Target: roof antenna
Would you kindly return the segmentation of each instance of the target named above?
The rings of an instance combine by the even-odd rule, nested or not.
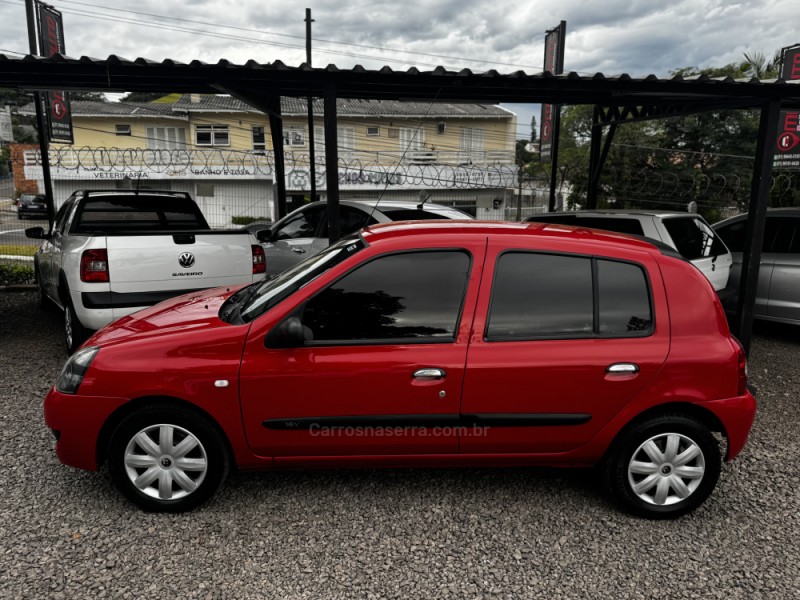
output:
[[[420,190],[419,192],[419,196],[420,202],[417,206],[417,210],[422,210],[425,203],[431,198],[431,194],[426,192],[425,190]]]

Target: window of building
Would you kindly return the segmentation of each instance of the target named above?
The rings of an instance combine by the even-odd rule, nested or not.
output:
[[[284,140],[284,145],[296,147],[301,147],[306,145],[305,136],[306,138],[305,129],[303,126],[290,126],[284,128],[283,132]]]
[[[622,262],[581,257],[525,252],[506,252],[498,259],[494,279],[490,312],[486,335],[487,341],[503,341],[545,338],[576,338],[602,336],[616,337],[648,334],[652,329],[652,315],[649,291],[644,272],[639,266]],[[595,312],[595,288],[598,305]]]
[[[383,256],[357,268],[317,295],[307,303],[302,317],[303,325],[311,330],[314,342],[398,343],[402,340],[420,342],[453,341],[458,323],[471,264],[469,256],[462,251],[427,251]]]
[[[387,129],[387,137],[391,139],[395,139],[399,138],[400,134],[400,132],[399,128],[391,128],[391,127]]]
[[[468,163],[481,160],[485,149],[484,144],[484,130],[480,128],[462,128],[460,138],[460,152],[461,154],[459,163]]]
[[[115,134],[118,136],[131,136],[131,126],[128,124],[115,124]]]
[[[425,132],[422,127],[415,127],[411,128],[401,128],[399,137],[400,143],[400,152],[405,154],[406,158],[413,159],[416,155],[424,150]]]
[[[338,157],[340,160],[349,161],[353,160],[355,156],[355,130],[353,127],[341,126],[337,127],[338,149]],[[317,160],[325,155],[325,139],[323,127],[315,127],[314,134],[315,151]]]
[[[185,128],[169,127],[147,127],[146,131],[147,145],[148,149],[159,150],[173,150],[186,148],[186,132]]]
[[[379,136],[380,134],[380,130],[379,126],[369,126],[366,128],[367,132],[367,136]]]
[[[264,155],[266,152],[266,144],[265,127],[261,126],[252,126],[252,136],[253,150],[255,154]]]
[[[195,141],[195,145],[200,146],[223,147],[230,146],[230,138],[229,127],[226,125],[197,125],[195,131],[196,136]]]

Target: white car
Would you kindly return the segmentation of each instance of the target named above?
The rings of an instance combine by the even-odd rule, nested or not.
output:
[[[267,275],[279,274],[300,261],[321,251],[329,245],[327,207],[326,202],[314,202],[295,210],[273,225],[253,223],[245,228],[256,233],[259,240],[264,244]],[[364,227],[379,223],[398,221],[445,219],[475,219],[472,216],[455,208],[431,203],[392,200],[340,201],[340,236],[348,235]]]
[[[44,240],[34,257],[35,273],[41,304],[55,303],[64,313],[64,330],[67,349],[71,353],[87,338],[91,330],[97,330],[114,320],[169,298],[207,288],[248,284],[264,278],[264,251],[252,234],[242,230],[212,231],[195,202],[185,193],[150,191],[114,191],[77,191],[60,208],[49,233],[41,227],[27,228],[26,236]]]
[[[726,245],[705,220],[702,216],[693,213],[660,211],[629,211],[602,210],[598,211],[571,211],[547,213],[530,217],[526,221],[555,223],[604,230],[645,237],[668,245],[696,266],[709,280],[717,292],[724,290],[727,284],[732,263],[732,256]]]

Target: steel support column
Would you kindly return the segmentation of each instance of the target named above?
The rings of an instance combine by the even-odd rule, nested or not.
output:
[[[271,96],[267,99],[268,115],[272,142],[275,167],[274,174],[274,182],[276,193],[276,221],[287,214],[286,189],[285,162],[283,137],[283,125],[281,113],[281,100],[280,96]]]
[[[754,168],[751,187],[751,195],[746,228],[746,238],[738,292],[737,307],[734,324],[734,330],[749,356],[752,333],[752,325],[759,273],[771,180],[773,157],[773,149],[776,143],[781,102],[777,98],[762,104]]]
[[[587,198],[586,208],[593,211],[597,206],[597,181],[596,176],[598,175],[600,158],[600,151],[602,139],[602,125],[600,121],[599,106],[594,106],[593,110],[588,175]]]
[[[337,96],[335,83],[328,81],[324,86],[324,122],[325,158],[328,216],[329,241],[331,244],[339,240],[340,236],[339,196],[337,110],[336,105]]]

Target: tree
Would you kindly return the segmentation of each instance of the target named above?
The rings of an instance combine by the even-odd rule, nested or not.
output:
[[[533,160],[533,154],[525,148],[529,144],[528,140],[516,140],[515,157],[515,164],[521,167],[527,164]]]
[[[722,208],[732,206],[743,212],[748,206],[759,122],[758,112],[743,110],[719,110],[686,116],[640,122],[622,122],[618,126],[598,184],[598,207],[685,210],[690,201],[697,202],[700,212],[712,222],[720,217]],[[592,121],[592,106],[567,106],[562,109],[558,172],[555,181],[560,192],[566,193],[569,206],[585,206],[589,182],[589,163]],[[750,69],[764,77],[771,77],[776,66],[775,57],[771,62],[754,55],[746,62],[702,69],[686,67],[672,71],[671,76],[747,77]],[[770,202],[772,206],[800,205],[800,172],[779,171],[774,174]],[[525,168],[529,177],[549,179],[549,166],[533,162]]]

